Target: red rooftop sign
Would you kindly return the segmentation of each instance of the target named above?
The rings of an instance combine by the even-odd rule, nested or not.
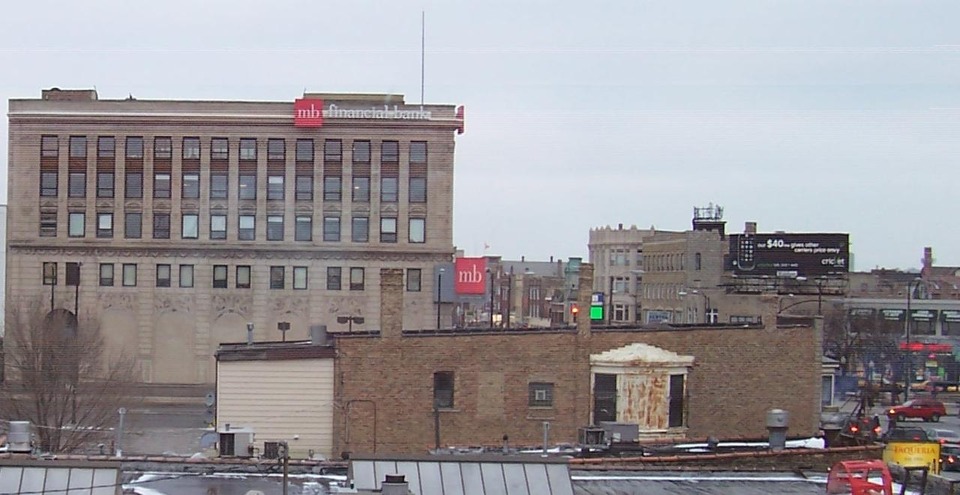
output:
[[[486,258],[457,258],[455,261],[455,290],[457,294],[485,294],[486,262]]]
[[[323,117],[324,101],[321,99],[311,99],[301,98],[294,101],[294,123],[295,127],[321,127],[323,124]]]

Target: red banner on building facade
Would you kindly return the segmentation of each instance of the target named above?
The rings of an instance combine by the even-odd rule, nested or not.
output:
[[[294,103],[294,123],[295,127],[321,127],[323,124],[323,115],[324,101],[321,99],[314,99],[296,99]]]
[[[479,258],[457,258],[455,262],[455,290],[457,294],[485,294],[486,280],[486,259],[481,257]]]

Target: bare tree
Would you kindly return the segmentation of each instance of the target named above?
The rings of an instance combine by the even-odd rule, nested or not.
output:
[[[37,300],[8,306],[5,339],[6,379],[3,385],[4,393],[0,401],[0,417],[10,420],[29,421],[35,426],[39,448],[44,452],[76,452],[111,439],[121,405],[129,407],[137,402],[134,383],[135,362],[130,356],[108,356],[98,321],[94,319],[77,319],[73,313],[64,309],[48,310]]]
[[[824,316],[824,334],[823,341],[825,354],[840,361],[842,370],[846,374],[853,370],[859,361],[866,368],[869,361],[884,361],[874,363],[876,367],[881,364],[890,364],[899,359],[900,354],[897,349],[899,333],[883,326],[873,313],[863,316],[855,315],[841,305],[835,305],[826,310]]]

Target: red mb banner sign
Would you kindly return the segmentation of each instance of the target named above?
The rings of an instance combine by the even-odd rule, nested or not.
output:
[[[457,258],[455,262],[455,290],[457,294],[485,294],[486,280],[486,258]]]
[[[294,106],[294,123],[295,127],[321,127],[323,124],[323,118],[324,100],[315,98],[305,99],[300,99],[295,99]]]

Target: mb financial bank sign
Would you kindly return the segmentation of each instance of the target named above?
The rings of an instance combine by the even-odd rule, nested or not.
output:
[[[387,105],[363,108],[339,108],[334,102],[324,107],[324,100],[313,98],[303,98],[294,100],[294,127],[321,127],[325,118],[377,119],[390,120],[431,120],[431,111],[420,108],[416,109],[407,109],[398,105]]]

